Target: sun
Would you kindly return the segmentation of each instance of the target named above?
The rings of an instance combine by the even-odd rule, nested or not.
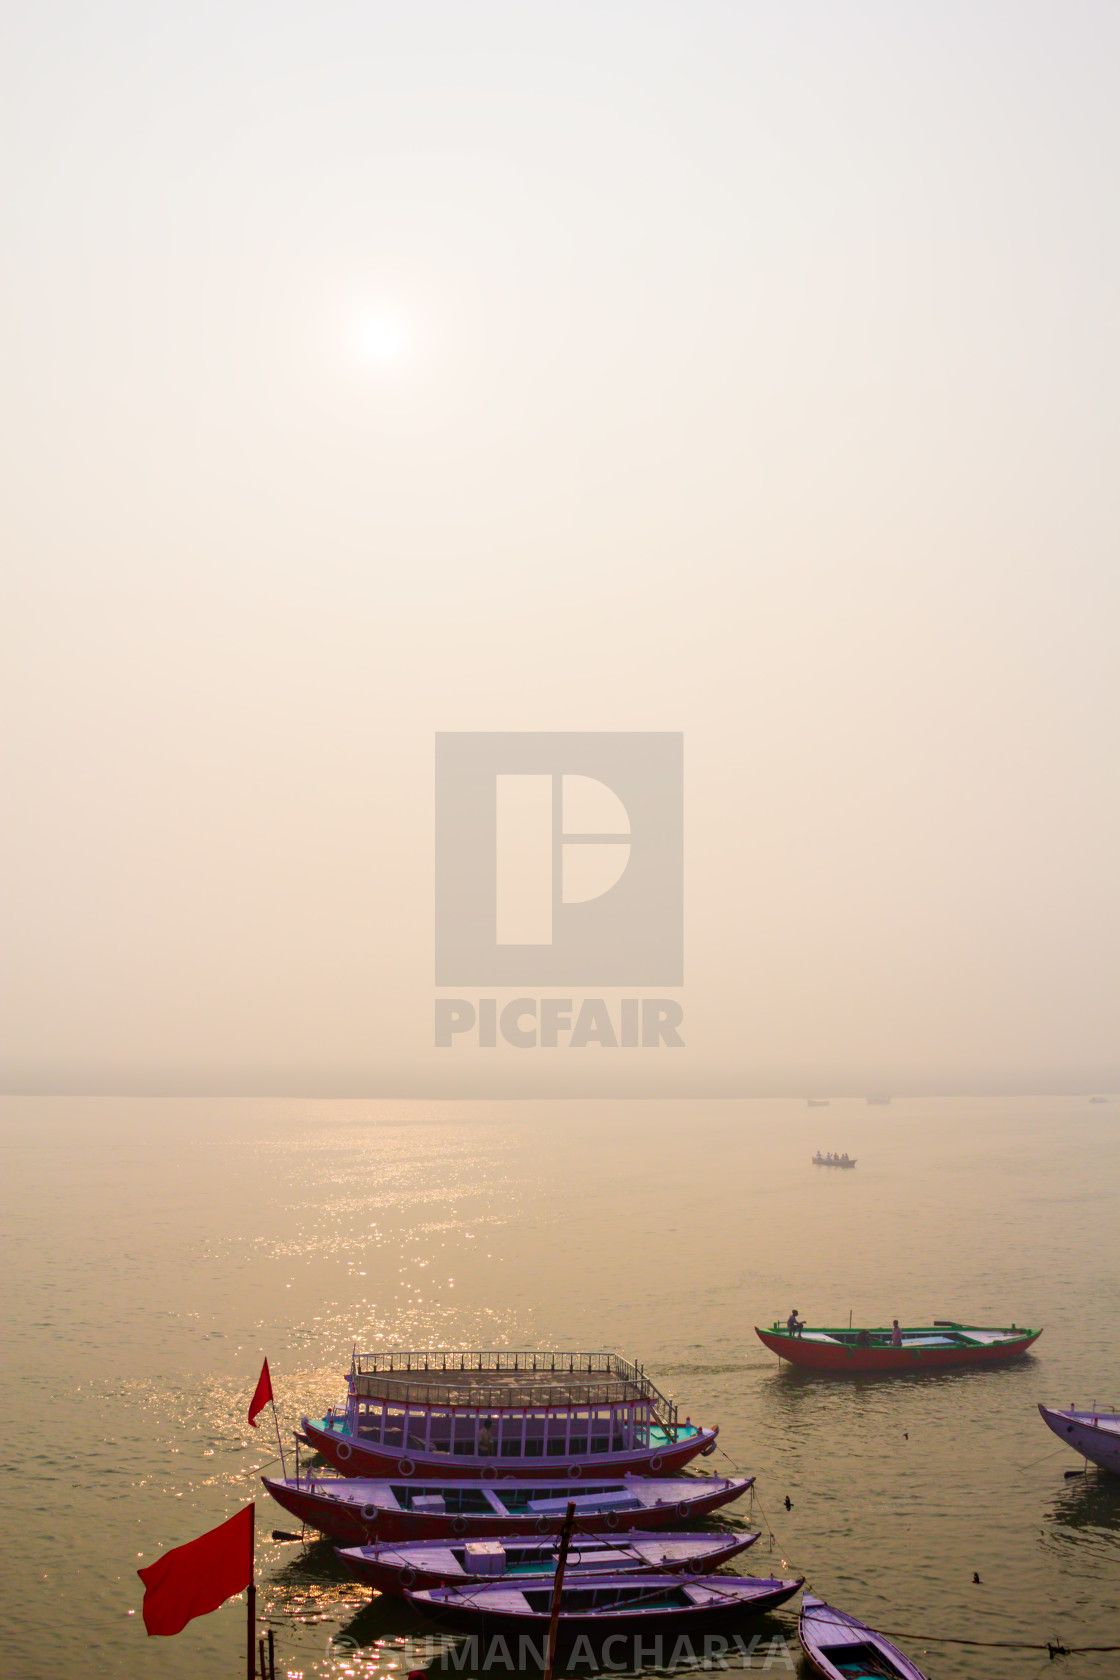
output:
[[[397,366],[407,360],[413,349],[413,335],[407,323],[399,316],[385,312],[365,315],[358,324],[357,335],[358,347],[364,359],[372,364],[383,367]]]

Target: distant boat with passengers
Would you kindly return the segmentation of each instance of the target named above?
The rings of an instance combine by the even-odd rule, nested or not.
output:
[[[855,1158],[850,1158],[846,1153],[842,1154],[827,1153],[822,1155],[819,1149],[812,1159],[812,1164],[819,1166],[846,1168],[854,1168],[857,1164]]]
[[[935,1322],[932,1326],[911,1328],[811,1328],[805,1325],[792,1328],[774,1323],[768,1330],[755,1326],[757,1336],[778,1358],[803,1369],[838,1374],[857,1373],[900,1374],[941,1367],[1002,1362],[1022,1356],[1042,1333],[1041,1329],[973,1327],[950,1322]]]
[[[344,1476],[354,1478],[525,1478],[575,1481],[582,1477],[671,1476],[691,1460],[714,1452],[719,1427],[702,1428],[679,1418],[678,1409],[649,1379],[643,1367],[610,1352],[489,1350],[443,1350],[360,1352],[354,1348],[344,1407],[317,1421],[302,1419],[300,1438]]]

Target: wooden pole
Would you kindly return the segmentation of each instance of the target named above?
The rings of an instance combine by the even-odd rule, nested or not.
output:
[[[256,1664],[256,1591],[255,1584],[251,1583],[248,1588],[247,1599],[247,1680],[255,1680]]]
[[[275,1650],[273,1629],[268,1629],[268,1680],[275,1680]]]
[[[553,1680],[563,1582],[568,1552],[573,1531],[576,1507],[574,1501],[568,1503],[560,1537],[560,1544],[552,1597],[548,1639],[547,1660],[543,1680]]]
[[[287,1481],[284,1453],[279,1426],[277,1409],[273,1398],[271,1402],[274,1415],[274,1422],[276,1430],[282,1468],[283,1478]]]
[[[254,1504],[251,1536],[251,1577],[247,1592],[247,1680],[255,1680],[255,1641],[256,1619],[255,1556],[255,1506]]]

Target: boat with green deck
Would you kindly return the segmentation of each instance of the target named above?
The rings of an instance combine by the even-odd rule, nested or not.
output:
[[[1022,1356],[1043,1332],[1012,1325],[1008,1327],[978,1327],[937,1320],[930,1326],[904,1328],[884,1327],[815,1328],[806,1326],[791,1329],[774,1323],[768,1330],[755,1326],[757,1337],[782,1360],[802,1369],[835,1374],[866,1373],[897,1374],[955,1366],[1005,1362]]]

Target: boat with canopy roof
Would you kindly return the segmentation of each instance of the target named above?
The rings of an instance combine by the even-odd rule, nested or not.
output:
[[[300,1438],[343,1475],[352,1477],[519,1478],[579,1479],[584,1476],[676,1475],[689,1460],[714,1453],[718,1428],[697,1427],[651,1382],[643,1367],[610,1352],[445,1350],[361,1352],[354,1348],[344,1408],[317,1422],[303,1418]]]

